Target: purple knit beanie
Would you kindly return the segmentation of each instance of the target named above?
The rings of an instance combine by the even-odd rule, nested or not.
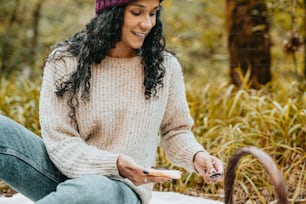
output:
[[[134,0],[95,0],[96,4],[95,8],[96,14],[97,14],[104,9],[109,8],[114,6],[118,6],[126,4]],[[159,1],[162,2],[162,1],[163,0]]]

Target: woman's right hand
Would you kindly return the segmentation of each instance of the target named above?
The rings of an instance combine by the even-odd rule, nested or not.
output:
[[[158,176],[153,176],[145,174],[144,172],[146,168],[137,164],[130,156],[124,155],[120,155],[118,158],[117,162],[117,166],[120,176],[121,176],[128,179],[136,185],[136,186],[141,185],[147,183],[154,182],[152,183],[165,182],[171,180],[171,178],[164,177]]]

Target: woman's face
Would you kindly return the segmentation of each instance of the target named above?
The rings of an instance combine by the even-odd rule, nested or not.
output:
[[[115,48],[110,51],[110,55],[114,57],[130,57],[135,56],[135,49],[139,49],[143,45],[145,38],[156,24],[156,15],[160,7],[160,0],[136,0],[127,5],[124,14],[124,20],[123,24],[122,31],[121,41],[117,43]]]

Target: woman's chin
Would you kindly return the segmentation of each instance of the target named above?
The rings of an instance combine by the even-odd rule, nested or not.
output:
[[[132,49],[137,50],[141,49],[141,48],[143,44],[136,44],[138,45],[134,45],[133,44]]]

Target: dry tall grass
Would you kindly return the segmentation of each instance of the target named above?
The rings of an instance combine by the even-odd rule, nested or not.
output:
[[[262,149],[272,156],[281,171],[288,188],[290,200],[294,203],[301,202],[306,203],[306,90],[305,84],[294,82],[285,88],[280,82],[275,82],[257,91],[246,88],[237,90],[234,86],[224,83],[208,83],[202,86],[191,84],[187,87],[187,92],[191,113],[195,121],[195,125],[193,129],[198,141],[205,146],[208,151],[222,159],[226,165],[230,156],[239,149],[243,147],[252,145]],[[237,180],[235,188],[235,203],[247,203],[245,202],[267,203],[276,199],[274,190],[264,169],[256,159],[251,157],[246,157],[239,165],[237,172]],[[217,185],[205,184],[200,177],[186,173],[181,181],[177,182],[173,182],[167,185],[157,185],[156,189],[165,190],[173,190],[195,194],[202,192],[203,196],[210,196],[214,194],[213,198],[222,199],[223,193],[223,184]],[[159,166],[170,167],[166,165],[162,165],[168,161],[164,157],[162,150],[157,159],[159,159]]]

